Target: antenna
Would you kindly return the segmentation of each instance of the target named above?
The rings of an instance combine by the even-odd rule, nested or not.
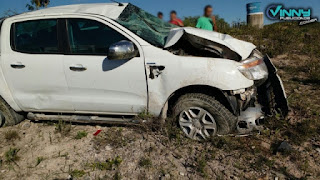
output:
[[[115,0],[109,0],[116,3],[118,3],[118,6],[125,6],[123,4]]]

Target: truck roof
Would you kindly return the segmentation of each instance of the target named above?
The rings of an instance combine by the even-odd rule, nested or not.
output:
[[[30,12],[28,12],[18,15],[19,16],[24,16],[28,15],[32,16],[32,15],[36,16],[58,14],[75,14],[73,13],[82,14],[95,14],[104,16],[113,19],[117,19],[128,4],[129,3],[122,3],[122,5],[119,5],[119,3],[95,3],[97,4],[91,3],[93,4],[83,4],[71,5],[52,7]]]

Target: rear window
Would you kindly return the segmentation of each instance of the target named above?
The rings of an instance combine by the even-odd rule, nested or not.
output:
[[[59,53],[58,43],[57,26],[57,19],[49,19],[41,20],[21,22],[13,24],[11,29],[12,37],[11,45],[14,50],[20,52],[27,53],[46,54],[55,53]]]

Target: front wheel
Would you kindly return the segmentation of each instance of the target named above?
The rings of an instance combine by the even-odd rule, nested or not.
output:
[[[177,124],[186,135],[188,137],[192,139],[198,140],[205,139],[212,136],[228,134],[234,131],[236,126],[237,117],[232,114],[226,107],[212,97],[207,95],[198,93],[192,94],[187,94],[180,97],[176,103],[173,108],[173,114],[176,118],[178,123]]]

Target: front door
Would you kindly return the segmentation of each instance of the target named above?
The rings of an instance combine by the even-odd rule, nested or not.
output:
[[[110,45],[123,40],[130,40],[129,38],[107,25],[105,21],[96,20],[71,18],[66,20],[66,24],[68,37],[68,51],[64,58],[64,68],[71,98],[76,112],[91,113],[120,114],[134,114],[147,108],[147,90],[144,61],[141,52],[139,56],[129,60],[109,60],[107,57],[107,52]]]

